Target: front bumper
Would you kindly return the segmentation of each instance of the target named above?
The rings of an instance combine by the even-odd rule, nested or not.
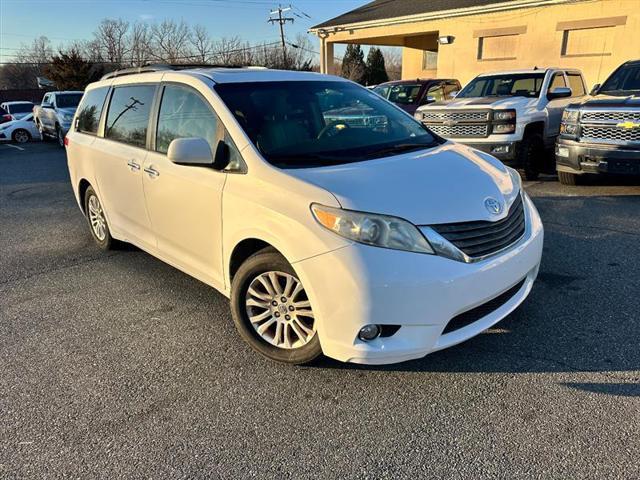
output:
[[[587,144],[563,138],[559,138],[556,144],[556,164],[557,170],[576,174],[589,173],[640,174],[640,149],[627,148],[616,145]]]
[[[477,143],[462,141],[460,142],[466,145],[490,154],[507,164],[512,165],[515,161],[517,156],[516,152],[517,142],[503,142],[481,143]],[[453,140],[457,142],[461,140]]]
[[[543,238],[543,228],[538,214],[530,199],[525,197],[527,229],[523,238],[503,253],[477,263],[463,263],[438,256],[412,253],[353,244],[328,253],[298,262],[293,265],[304,284],[311,300],[318,323],[318,333],[323,351],[328,356],[341,361],[368,364],[394,363],[422,357],[429,353],[452,346],[473,337],[502,319],[517,307],[527,296],[537,275],[541,257]],[[522,282],[522,286],[505,303],[472,323],[448,333],[443,333],[448,322],[453,318],[491,300]],[[364,342],[357,338],[360,328],[367,324],[400,325],[400,329],[391,336]]]

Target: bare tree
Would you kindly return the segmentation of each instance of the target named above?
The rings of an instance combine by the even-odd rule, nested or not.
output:
[[[400,48],[396,47],[381,48],[384,57],[386,69],[389,79],[390,80],[398,80],[401,78],[402,64],[402,52]]]
[[[160,23],[152,25],[151,30],[151,36],[153,43],[153,54],[157,59],[171,63],[176,63],[186,60],[188,61],[190,57],[190,30],[186,24],[182,19],[179,24],[172,20],[165,20]]]
[[[192,29],[192,33],[190,39],[191,45],[194,51],[194,57],[198,62],[206,63],[213,53],[213,42],[207,30],[204,26],[197,24]]]
[[[128,41],[129,47],[129,56],[131,65],[137,66],[141,66],[148,62],[152,56],[152,35],[149,26],[145,23],[138,23],[140,22],[134,24],[129,35]]]
[[[99,42],[104,53],[106,60],[110,62],[119,64],[124,63],[127,50],[127,35],[129,27],[129,23],[121,19],[104,19],[99,25],[94,35]]]

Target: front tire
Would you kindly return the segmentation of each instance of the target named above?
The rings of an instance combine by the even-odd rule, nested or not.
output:
[[[64,134],[60,126],[57,126],[56,129],[56,138],[58,142],[59,146],[64,148]]]
[[[22,129],[18,129],[13,132],[12,136],[12,140],[17,143],[26,143],[30,141],[31,140],[31,136],[27,130]]]
[[[578,175],[569,172],[559,171],[558,172],[558,177],[559,181],[562,185],[566,185],[573,186],[578,185]]]
[[[252,256],[243,263],[233,277],[231,292],[231,307],[233,319],[240,336],[258,353],[274,361],[290,364],[304,364],[315,360],[322,352],[317,332],[317,324],[307,294],[295,271],[282,255],[272,249],[265,249]]]
[[[112,250],[115,242],[111,235],[101,203],[93,187],[89,186],[86,191],[84,200],[85,212],[92,236],[95,242],[100,249],[105,251]]]
[[[518,164],[522,166],[525,180],[537,180],[541,169],[540,167],[544,156],[544,145],[542,137],[538,134],[530,134],[525,136],[519,148],[518,157]]]

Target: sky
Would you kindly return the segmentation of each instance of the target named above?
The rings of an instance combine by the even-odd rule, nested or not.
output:
[[[252,43],[275,41],[279,39],[279,27],[266,22],[270,11],[278,6],[278,1],[262,0],[0,0],[0,62],[6,61],[13,56],[21,43],[31,43],[32,39],[41,35],[47,36],[54,46],[76,39],[89,39],[100,21],[105,18],[121,18],[130,22],[141,21],[151,23],[168,18],[178,20],[183,19],[188,24],[203,24],[214,38],[238,36]],[[282,6],[293,5],[295,23],[285,26],[286,35],[291,41],[299,33],[305,33],[310,27],[367,3],[367,0],[294,0],[281,2]],[[318,39],[310,35],[314,49],[318,50]],[[301,12],[305,13],[312,18],[306,18]]]

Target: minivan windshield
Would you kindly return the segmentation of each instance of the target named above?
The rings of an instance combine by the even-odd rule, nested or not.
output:
[[[215,85],[215,89],[251,140],[270,163],[283,168],[301,168],[340,164],[377,158],[432,147],[445,141],[433,134],[417,121],[371,91],[352,83],[341,81],[287,81],[280,82],[224,83]]]
[[[521,96],[535,98],[539,96],[545,75],[544,71],[539,73],[508,74],[481,76],[475,78],[460,91],[456,98],[468,98],[492,96]]]
[[[56,106],[59,108],[70,108],[77,107],[81,100],[83,93],[72,93],[74,94],[68,93],[70,94],[60,94],[56,95]]]
[[[627,66],[624,66],[615,71],[605,82],[599,90],[598,93],[605,93],[611,95],[623,95],[634,92],[640,92],[640,63]]]

